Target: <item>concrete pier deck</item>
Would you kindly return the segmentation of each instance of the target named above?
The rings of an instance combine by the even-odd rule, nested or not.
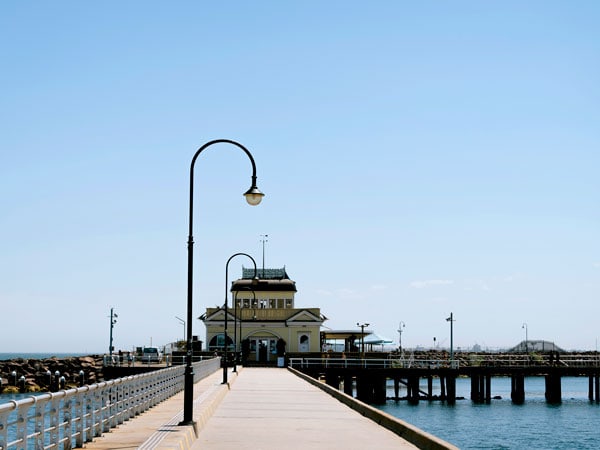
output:
[[[319,388],[285,369],[269,368],[244,368],[235,373],[229,373],[229,385],[222,385],[222,371],[217,372],[194,385],[194,418],[197,423],[197,436],[191,426],[177,426],[182,419],[183,393],[178,394],[137,417],[85,445],[89,449],[149,449],[224,450],[245,448],[260,449],[331,449],[335,448],[354,449],[376,448],[380,450],[401,448],[414,449],[418,447],[347,406]],[[440,441],[428,448],[455,448]]]

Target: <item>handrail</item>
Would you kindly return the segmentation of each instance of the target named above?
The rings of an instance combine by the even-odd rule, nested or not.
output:
[[[377,369],[404,368],[414,367],[433,368],[449,367],[458,368],[458,360],[453,362],[441,360],[423,360],[413,361],[409,364],[403,359],[350,358],[289,358],[289,367],[296,368],[306,368],[318,366],[328,368],[354,368]]]
[[[307,358],[295,357],[289,359],[289,366],[295,368],[323,367],[328,368],[377,368],[381,369],[398,368],[410,368],[431,369],[444,368],[495,367],[517,368],[522,367],[548,367],[555,366],[575,368],[600,368],[600,361],[596,355],[566,355],[557,360],[551,360],[538,354],[526,355],[521,355],[494,357],[487,355],[472,355],[462,358],[456,358],[452,361],[446,358],[437,358],[430,359],[417,357],[412,355],[409,359],[402,355],[396,358],[392,356],[384,359],[372,358],[314,357]]]
[[[0,405],[0,450],[7,450],[28,448],[53,449],[79,447],[117,426],[183,390],[185,366],[181,365],[107,381],[52,393],[45,393],[17,401],[13,400]],[[214,358],[194,364],[194,383],[208,376],[220,368],[220,358]]]
[[[131,355],[128,359],[127,355],[123,355],[121,359],[118,354],[109,355],[109,354],[102,355],[103,362],[103,366],[122,367],[137,367],[141,366],[166,367],[173,365],[185,364],[186,354],[178,355],[174,355],[170,354],[162,355],[158,361],[149,361],[148,359],[144,359],[135,355]],[[192,356],[192,363],[214,358],[214,356],[202,356]]]

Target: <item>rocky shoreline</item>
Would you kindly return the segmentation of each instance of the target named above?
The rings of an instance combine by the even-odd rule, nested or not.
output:
[[[84,384],[92,384],[103,380],[103,355],[90,355],[88,356],[62,358],[30,359],[20,358],[0,361],[0,393],[37,392],[51,392],[80,386]]]

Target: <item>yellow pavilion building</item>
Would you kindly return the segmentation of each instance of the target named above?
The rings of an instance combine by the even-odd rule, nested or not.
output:
[[[278,269],[258,269],[256,279],[254,268],[242,268],[242,277],[232,282],[231,289],[234,305],[227,305],[227,350],[241,356],[242,362],[267,364],[276,362],[285,353],[300,353],[319,352],[321,347],[320,330],[322,323],[327,319],[320,312],[320,308],[298,308],[295,304],[296,282],[290,279],[285,268]],[[225,343],[225,307],[207,308],[206,313],[200,317],[206,327],[206,348],[210,351],[223,352]]]

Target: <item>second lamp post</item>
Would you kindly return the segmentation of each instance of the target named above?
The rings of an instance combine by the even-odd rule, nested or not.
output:
[[[252,262],[254,266],[254,276],[253,280],[257,280],[257,268],[255,260],[249,255],[245,253],[236,253],[230,257],[227,261],[226,265],[225,292],[225,306],[224,311],[225,315],[224,324],[224,343],[223,366],[223,384],[226,384],[228,380],[228,375],[227,371],[228,367],[228,337],[227,333],[228,329],[228,267],[229,263],[234,257],[239,256],[245,256],[249,258]],[[234,344],[234,353],[235,351],[235,342]],[[235,321],[234,323],[234,331],[235,329]]]

